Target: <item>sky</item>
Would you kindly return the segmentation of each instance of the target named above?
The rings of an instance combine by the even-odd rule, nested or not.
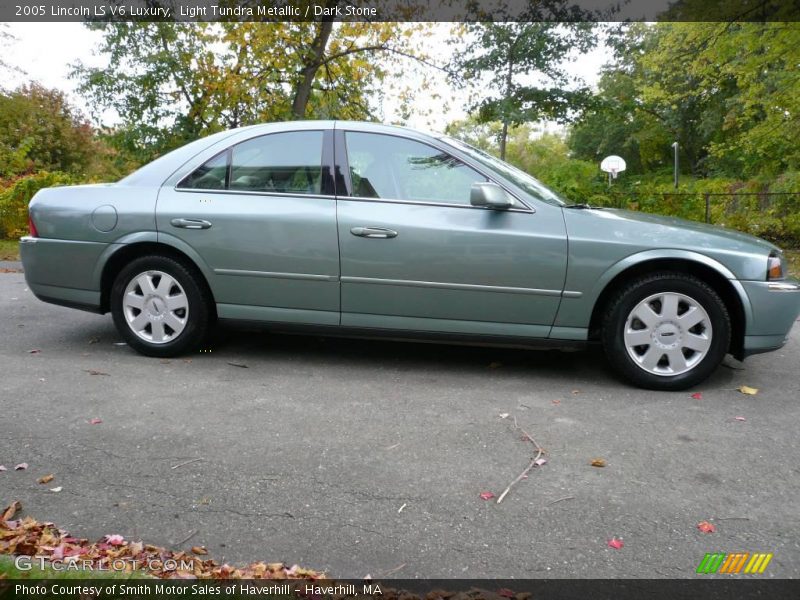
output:
[[[80,61],[91,66],[104,66],[104,59],[94,52],[102,36],[101,32],[91,31],[79,23],[9,23],[4,30],[15,38],[7,43],[3,51],[5,62],[22,70],[22,73],[7,74],[1,84],[7,88],[13,88],[23,83],[34,80],[47,87],[59,89],[67,93],[74,104],[88,115],[90,111],[86,101],[76,93],[77,82],[69,78],[70,65]],[[451,89],[442,76],[434,89],[451,100],[444,104],[430,93],[422,91],[415,96],[412,115],[406,124],[411,127],[441,131],[451,122],[466,117],[467,93]],[[581,78],[591,85],[596,84],[602,65],[608,60],[608,50],[602,45],[586,55],[569,61],[567,67],[570,74]],[[433,24],[434,31],[427,41],[431,55],[436,55],[435,48],[440,45],[444,51],[444,42],[452,26],[448,23]],[[396,122],[399,118],[399,105],[388,96],[381,107],[385,122]],[[106,126],[115,123],[116,115],[112,112],[105,112],[102,118]],[[441,110],[430,111],[432,106],[442,107]]]

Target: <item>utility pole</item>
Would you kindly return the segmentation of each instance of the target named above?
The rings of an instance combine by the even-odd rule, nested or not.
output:
[[[674,186],[676,190],[678,188],[679,178],[679,144],[677,141],[672,143],[672,147],[674,150]]]

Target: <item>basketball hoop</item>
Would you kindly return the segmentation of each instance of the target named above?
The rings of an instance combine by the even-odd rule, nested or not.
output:
[[[619,173],[626,169],[626,163],[624,159],[615,155],[610,155],[603,159],[600,165],[601,170],[609,174],[608,181],[610,187],[612,179],[616,179]]]

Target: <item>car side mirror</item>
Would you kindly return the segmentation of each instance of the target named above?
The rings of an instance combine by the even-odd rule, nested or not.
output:
[[[472,184],[470,196],[470,202],[472,206],[484,207],[499,210],[504,210],[513,207],[515,204],[514,198],[498,185],[491,182],[477,182]]]

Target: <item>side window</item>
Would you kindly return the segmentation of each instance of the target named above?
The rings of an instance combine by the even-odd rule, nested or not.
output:
[[[487,181],[485,177],[456,158],[426,144],[391,135],[347,132],[346,141],[354,196],[361,197],[470,205],[470,189],[473,183]]]
[[[243,142],[233,147],[231,163],[229,189],[236,190],[270,192],[293,194],[321,194],[321,166],[323,131],[301,131],[266,135]]]
[[[180,182],[177,188],[200,189],[211,189],[218,190],[225,189],[227,166],[227,151],[212,158]]]
[[[265,135],[241,143],[209,160],[179,183],[178,188],[186,189],[233,190],[295,194],[321,194],[322,131],[301,131]],[[228,154],[231,155],[229,180],[225,181],[228,170]]]

